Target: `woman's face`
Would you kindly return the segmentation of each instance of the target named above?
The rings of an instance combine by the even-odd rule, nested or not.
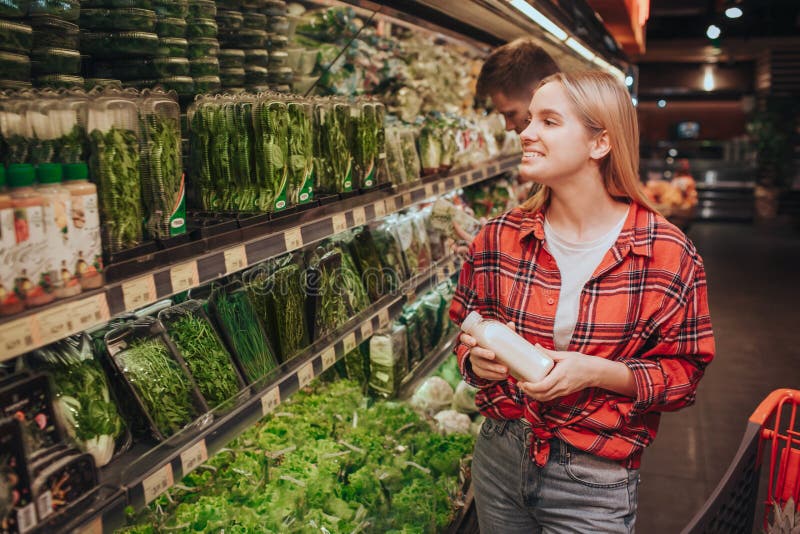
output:
[[[523,151],[520,171],[521,179],[532,180],[551,187],[561,179],[570,177],[588,168],[592,163],[591,152],[593,144],[588,132],[576,113],[561,83],[549,82],[542,86],[534,93],[529,109],[530,122],[520,135]]]

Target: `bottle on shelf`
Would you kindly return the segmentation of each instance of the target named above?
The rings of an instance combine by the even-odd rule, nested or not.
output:
[[[14,213],[12,199],[6,188],[6,171],[4,166],[0,163],[0,316],[11,315],[21,312],[24,308],[24,304],[14,291],[15,270],[12,256],[15,251],[16,239],[14,221]]]
[[[73,163],[63,165],[64,186],[71,195],[73,235],[70,241],[71,259],[69,263],[83,290],[101,288],[104,282],[101,237],[97,190],[96,185],[88,181],[88,167],[86,163]]]
[[[461,329],[468,334],[475,338],[480,346],[493,351],[501,362],[507,366],[512,376],[523,381],[536,382],[547,376],[554,364],[553,360],[539,350],[532,344],[505,324],[495,320],[485,319],[477,312],[471,312],[462,323]]]

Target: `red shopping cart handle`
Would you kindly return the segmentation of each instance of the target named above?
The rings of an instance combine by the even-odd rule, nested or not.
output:
[[[800,391],[786,388],[775,390],[768,395],[759,405],[749,418],[749,421],[763,426],[767,420],[775,411],[778,406],[782,401],[789,400],[794,404],[800,404]]]

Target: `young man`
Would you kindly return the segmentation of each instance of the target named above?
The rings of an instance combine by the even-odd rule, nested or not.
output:
[[[531,39],[520,38],[498,48],[491,53],[483,65],[477,83],[477,96],[481,101],[490,98],[496,111],[504,116],[507,130],[520,134],[527,125],[528,109],[533,91],[542,79],[560,70],[552,58]]]

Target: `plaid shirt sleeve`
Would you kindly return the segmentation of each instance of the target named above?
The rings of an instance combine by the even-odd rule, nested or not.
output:
[[[616,407],[626,420],[650,412],[675,411],[694,404],[697,385],[715,354],[715,345],[708,306],[706,276],[702,261],[692,244],[687,244],[675,274],[664,288],[661,314],[654,318],[654,342],[646,351],[634,358],[620,359],[633,373],[636,385],[636,397],[629,402],[617,402]]]

